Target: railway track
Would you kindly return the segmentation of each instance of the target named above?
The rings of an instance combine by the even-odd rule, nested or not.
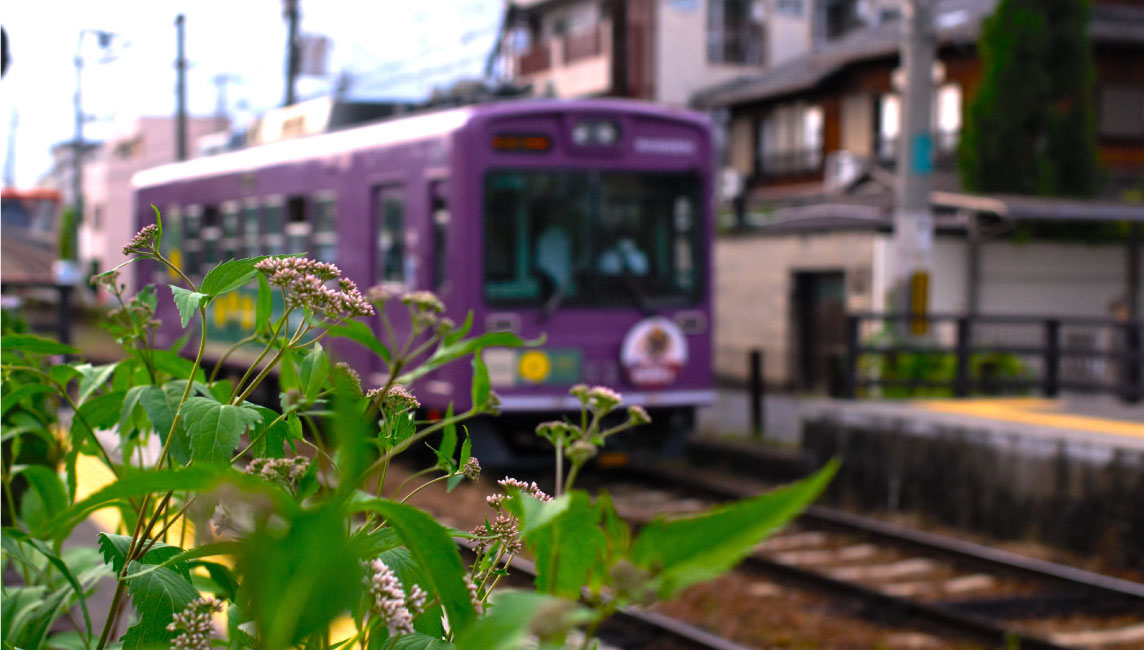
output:
[[[865,615],[876,620],[919,626],[943,637],[954,636],[988,646],[1042,649],[1085,648],[1144,648],[1144,584],[1119,579],[819,506],[812,506],[792,526],[762,544],[739,569],[779,584],[808,588],[856,604]],[[714,502],[753,496],[757,491],[726,475],[714,476],[693,469],[668,469],[658,465],[632,464],[596,476],[614,482],[609,488],[622,515],[636,525],[661,512],[686,512],[706,507]]]
[[[602,642],[601,649],[619,650],[750,650],[745,647],[712,634],[676,618],[653,612],[629,607],[620,610],[599,628],[596,635]],[[507,585],[524,589],[531,589],[537,573],[532,562],[520,557],[514,557],[510,563],[509,571],[504,580]],[[471,554],[468,546],[461,544],[462,551]]]

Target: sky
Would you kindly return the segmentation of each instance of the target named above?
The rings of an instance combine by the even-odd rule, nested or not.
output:
[[[76,70],[74,62],[78,49],[84,61],[82,80],[86,139],[101,140],[126,131],[137,117],[175,115],[176,15],[185,13],[188,111],[193,116],[215,115],[218,98],[217,75],[236,78],[225,87],[229,114],[240,123],[282,103],[285,93],[285,59],[286,27],[281,0],[39,0],[35,2],[5,2],[0,9],[0,20],[8,34],[11,62],[0,86],[0,150],[17,186],[30,187],[51,167],[50,147],[74,138]],[[479,76],[496,36],[503,0],[300,0],[300,33],[325,35],[333,41],[326,78],[301,77],[295,88],[300,99],[327,94],[341,71],[348,71],[356,79],[349,94],[351,99],[424,98],[434,87],[462,77]],[[95,35],[83,30],[106,31],[116,34],[106,51],[102,50]]]

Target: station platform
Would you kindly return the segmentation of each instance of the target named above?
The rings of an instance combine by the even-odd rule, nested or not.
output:
[[[764,438],[771,442],[794,445],[799,444],[804,420],[827,416],[856,424],[895,422],[920,433],[930,430],[967,429],[1006,438],[1019,436],[1047,442],[1059,441],[1072,445],[1118,448],[1144,451],[1144,404],[1130,405],[1111,397],[1067,395],[1058,399],[1032,398],[989,398],[890,400],[842,400],[786,394],[771,394],[764,398]],[[698,419],[701,434],[750,437],[750,400],[746,390],[719,389],[714,405],[701,410]]]

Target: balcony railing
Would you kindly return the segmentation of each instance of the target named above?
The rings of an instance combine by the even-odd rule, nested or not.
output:
[[[527,77],[558,69],[569,64],[607,55],[609,51],[611,28],[611,22],[606,20],[591,28],[558,38],[551,39],[537,43],[529,50],[516,56],[516,70],[519,77]]]
[[[521,76],[527,76],[543,72],[551,67],[551,48],[549,43],[540,43],[518,57],[518,69]]]
[[[590,30],[568,36],[563,39],[564,53],[563,61],[571,62],[600,55],[603,51],[601,34],[599,27]]]
[[[767,175],[780,175],[813,172],[819,170],[823,162],[823,154],[820,146],[789,151],[764,153],[759,157],[757,166],[760,174]]]

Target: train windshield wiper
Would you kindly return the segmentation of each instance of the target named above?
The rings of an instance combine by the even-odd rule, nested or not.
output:
[[[635,275],[631,273],[625,263],[621,276],[623,280],[623,284],[638,310],[646,316],[651,316],[654,312],[650,305],[650,300],[648,296],[641,287]]]

